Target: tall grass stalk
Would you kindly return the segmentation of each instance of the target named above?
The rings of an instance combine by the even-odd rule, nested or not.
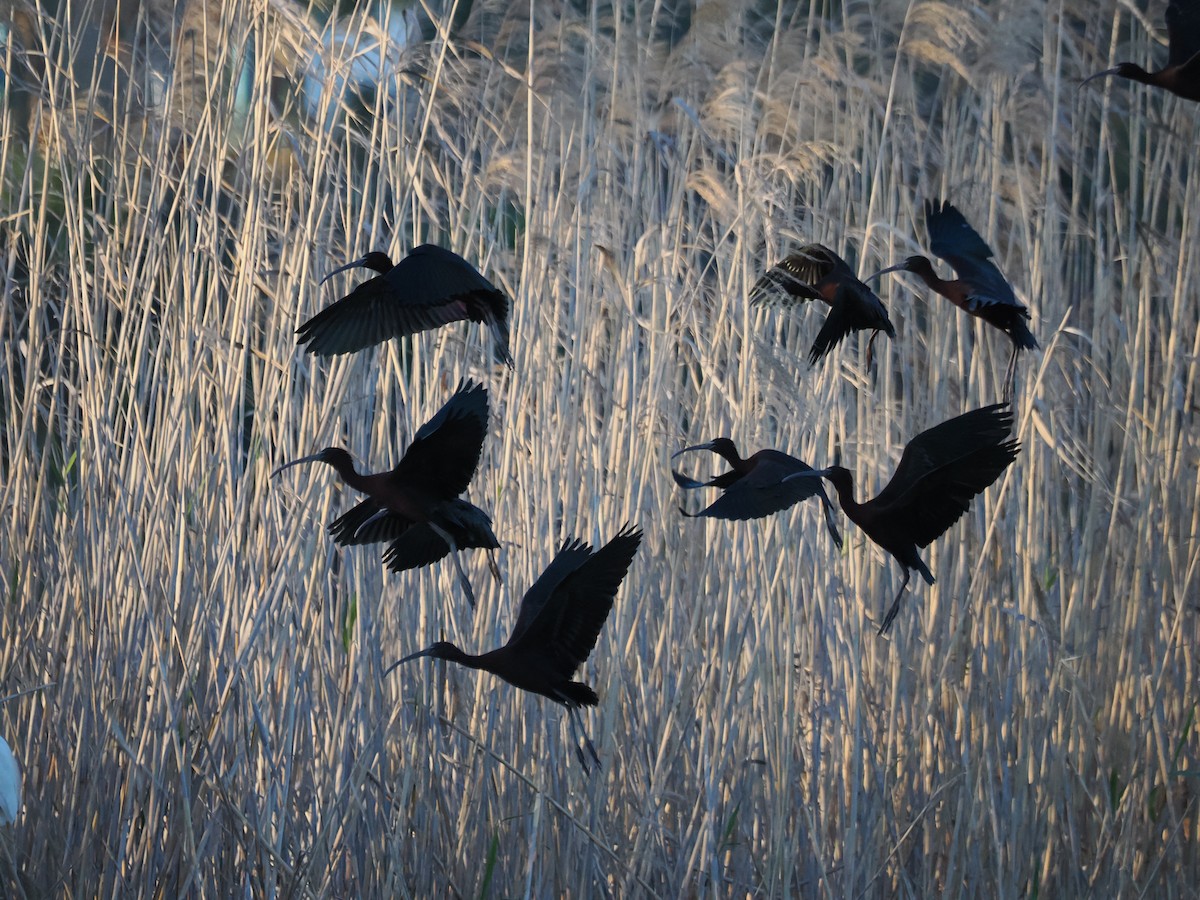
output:
[[[429,43],[370,56],[388,22],[309,23],[277,0],[228,0],[197,41],[199,64],[159,83],[131,61],[114,94],[106,62],[79,63],[80,37],[44,15],[35,34],[10,29],[4,61],[0,430],[0,729],[24,768],[24,808],[17,825],[0,831],[0,892],[7,896],[511,896],[1193,896],[1200,879],[1197,804],[1200,259],[1197,107],[1124,81],[1077,88],[1079,78],[1120,58],[1159,59],[1160,3],[1134,22],[1127,5],[1004,1],[968,7],[935,2],[701,3],[681,22],[670,4],[477,3],[457,32],[442,20]],[[999,396],[1008,343],[901,276],[883,285],[898,337],[847,343],[815,370],[804,360],[819,314],[751,309],[745,295],[759,273],[798,242],[823,241],[865,272],[924,249],[922,200],[949,197],[982,231],[1034,318],[1043,351],[1023,357],[1016,399],[1021,458],[926,555],[937,585],[914,584],[889,638],[874,632],[901,574],[852,524],[838,554],[813,504],[747,524],[682,519],[667,457],[676,448],[727,433],[747,449],[774,446],[822,466],[840,456],[869,497],[884,483],[913,434]],[[279,462],[338,443],[375,471],[394,465],[415,431],[468,375],[490,385],[494,423],[470,497],[494,514],[504,584],[493,583],[479,554],[467,560],[482,605],[470,616],[448,565],[394,576],[372,548],[335,549],[323,526],[355,500],[320,466],[268,479]],[[505,640],[521,596],[568,534],[603,542],[630,520],[647,536],[584,675],[602,696],[589,721],[605,770],[587,779],[574,762],[561,709],[475,673],[425,661],[380,679],[390,662],[444,635],[473,651]],[[316,284],[334,264],[377,247],[397,254],[429,239],[464,253],[513,297],[514,373],[493,366],[482,329],[457,325],[350,357],[322,361],[296,351],[293,329],[351,283]],[[326,86],[311,107],[294,93],[314,53]],[[376,90],[339,91],[365,59],[383,74]]]

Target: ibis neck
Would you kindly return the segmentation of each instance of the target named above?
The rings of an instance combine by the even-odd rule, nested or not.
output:
[[[829,479],[837,494],[841,508],[846,515],[854,520],[861,509],[861,505],[853,497],[853,483],[848,473],[836,478]]]
[[[951,296],[954,283],[940,278],[932,268],[926,269],[919,269],[912,272],[923,281],[931,289],[944,296]]]
[[[364,486],[366,481],[367,476],[361,474],[356,471],[352,461],[348,459],[339,459],[327,463],[332,466],[346,485],[365,493],[367,492]]]
[[[731,446],[720,446],[714,450],[716,454],[724,459],[735,469],[740,470],[743,466],[744,461],[739,455],[735,447]]]
[[[469,668],[478,669],[486,669],[486,658],[489,654],[484,654],[478,655],[466,653],[455,645],[451,644],[445,652],[445,654],[442,658],[452,661]]]

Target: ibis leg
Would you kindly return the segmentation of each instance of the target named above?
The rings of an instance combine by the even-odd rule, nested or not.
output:
[[[590,768],[585,757],[577,731],[577,724],[574,715],[575,711],[573,707],[567,707],[568,711],[568,718],[571,742],[576,755],[583,770],[586,775],[590,775]]]
[[[473,611],[476,606],[476,600],[467,575],[460,559],[456,543],[450,535],[441,527],[430,521],[427,525],[445,541],[450,550],[450,555],[458,574],[469,604]]]
[[[1018,346],[1014,344],[1006,372],[1004,401],[1011,401],[1013,395],[1015,391],[1015,385],[1017,358],[1019,350]]]
[[[911,572],[906,565],[904,568],[904,580],[893,602],[890,607],[878,632],[881,635],[887,632],[899,610],[902,596],[909,582]]]
[[[570,706],[568,710],[572,726],[573,737],[577,729],[579,735],[576,739],[576,750],[585,771],[590,773],[590,769],[584,759],[583,749],[578,745],[582,744],[586,749],[597,769],[602,769],[602,763],[592,742],[589,737],[578,706]]]
[[[878,329],[872,331],[871,339],[869,339],[866,356],[867,358],[867,366],[870,367],[873,362],[873,345],[879,333]]]

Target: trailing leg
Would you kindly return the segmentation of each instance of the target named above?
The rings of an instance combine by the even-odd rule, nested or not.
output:
[[[910,571],[908,567],[904,565],[904,580],[893,602],[890,607],[878,632],[881,635],[887,632],[899,610],[902,597],[910,579]]]
[[[469,604],[473,611],[476,607],[476,600],[467,575],[460,559],[457,545],[449,533],[431,521],[427,525],[445,541],[450,550],[450,555],[458,574]]]

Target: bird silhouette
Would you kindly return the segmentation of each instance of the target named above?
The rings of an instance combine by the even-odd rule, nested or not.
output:
[[[854,501],[852,473],[840,466],[787,476],[791,479],[827,478],[835,488],[844,514],[901,564],[905,578],[878,631],[887,632],[896,615],[913,569],[919,572],[929,585],[935,579],[918,552],[940,536],[968,510],[972,499],[992,484],[1015,459],[1020,449],[1019,443],[1009,439],[1012,426],[1011,406],[1005,403],[980,408],[948,420],[915,436],[907,445],[890,482],[871,500],[861,503]]]
[[[1184,99],[1200,102],[1200,0],[1170,0],[1165,13],[1168,35],[1168,65],[1156,72],[1148,72],[1137,64],[1125,62],[1089,76],[1081,85],[1102,77],[1113,75],[1164,89]]]
[[[579,708],[598,704],[598,694],[585,683],[571,679],[591,653],[642,538],[641,530],[627,524],[606,544],[597,551],[579,539],[569,538],[523,597],[510,637],[502,647],[479,655],[466,653],[451,642],[439,641],[425,649],[402,658],[385,672],[385,676],[399,665],[423,657],[446,660],[494,674],[518,688],[545,696],[566,707],[575,742],[576,755],[586,773],[589,769],[584,747],[597,767],[602,763],[587,733]]]
[[[931,251],[953,267],[958,277],[954,280],[944,280],[937,275],[931,262],[925,256],[910,256],[902,263],[883,269],[867,278],[867,282],[891,272],[906,271],[917,275],[932,289],[969,314],[1005,333],[1013,343],[1005,379],[1005,400],[1010,399],[1014,386],[1019,351],[1037,349],[1038,343],[1026,324],[1030,317],[1027,307],[1018,301],[1010,285],[991,260],[993,254],[990,248],[956,208],[947,202],[927,202],[924,207]]]
[[[511,368],[514,364],[509,347],[509,304],[504,295],[462,257],[438,245],[427,244],[417,247],[395,265],[386,253],[375,251],[331,271],[322,282],[345,270],[362,267],[378,273],[302,324],[297,330],[297,343],[316,354],[326,356],[355,352],[400,337],[439,327],[457,321],[467,320],[486,324],[495,339],[497,357]]]
[[[778,450],[762,449],[744,459],[740,457],[733,441],[725,436],[711,441],[682,449],[673,454],[672,460],[687,452],[708,450],[729,462],[730,470],[704,482],[692,480],[672,468],[672,475],[677,485],[686,490],[714,487],[722,488],[723,494],[699,513],[690,513],[680,506],[680,512],[687,517],[708,517],[735,520],[745,520],[765,517],[814,496],[820,497],[828,531],[836,545],[841,548],[842,540],[833,518],[833,506],[819,479],[788,479],[791,474],[813,471],[806,463]]]
[[[271,477],[302,463],[323,462],[333,467],[346,484],[369,496],[328,527],[336,542],[342,545],[392,541],[383,558],[389,569],[397,571],[429,564],[450,554],[470,605],[475,607],[475,597],[457,550],[475,547],[489,549],[489,565],[494,578],[500,575],[490,551],[499,546],[487,514],[460,497],[475,474],[488,428],[488,396],[484,386],[466,380],[436,414],[418,430],[400,462],[389,472],[366,474],[356,473],[351,455],[342,448],[330,447],[278,467]]]
[[[869,287],[857,278],[844,260],[826,246],[813,244],[800,248],[770,269],[756,281],[750,292],[750,302],[755,305],[783,304],[791,306],[811,300],[824,301],[829,307],[829,312],[810,350],[809,360],[812,365],[828,354],[850,333],[861,330],[873,330],[868,353],[876,335],[881,331],[894,339],[895,330],[881,301]]]

